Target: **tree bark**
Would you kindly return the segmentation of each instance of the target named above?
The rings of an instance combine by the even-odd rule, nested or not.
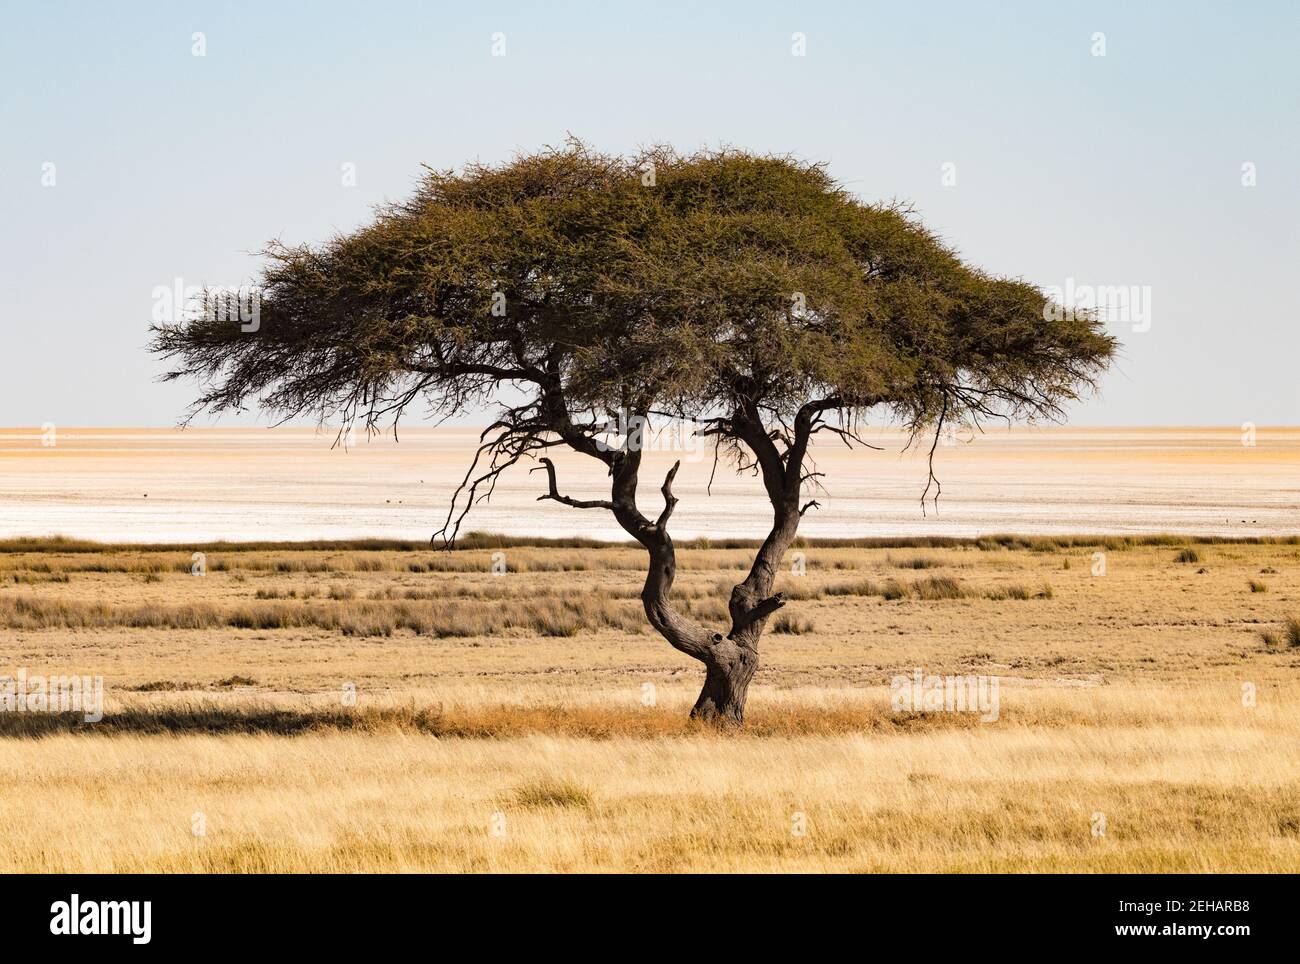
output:
[[[675,573],[675,548],[665,526],[676,502],[670,489],[677,470],[675,465],[664,482],[665,509],[657,522],[633,532],[649,551],[650,561],[642,598],[648,621],[673,647],[703,662],[706,672],[703,686],[690,717],[722,726],[743,726],[749,685],[759,666],[759,643],[769,617],[785,604],[783,596],[770,593],[783,558],[798,529],[799,512],[786,510],[785,500],[777,508],[773,529],[757,554],[748,577],[733,588],[729,604],[731,631],[725,636],[708,630],[675,612],[669,600]]]
[[[641,596],[648,622],[675,648],[705,664],[705,681],[691,713],[691,718],[726,727],[743,725],[748,689],[759,664],[759,643],[771,615],[786,604],[783,596],[771,592],[785,553],[795,538],[803,511],[798,502],[803,476],[803,460],[816,414],[832,400],[805,404],[794,421],[792,442],[784,453],[776,447],[753,402],[742,405],[728,422],[732,433],[753,451],[773,510],[773,524],[745,579],[733,588],[729,602],[731,628],[726,636],[713,632],[673,609],[670,597],[676,571],[675,549],[667,527],[677,501],[671,490],[680,462],[668,472],[661,489],[665,507],[654,522],[641,513],[635,500],[642,451],[629,447],[615,452],[602,449],[572,426],[557,388],[549,399],[554,429],[574,449],[605,462],[611,475],[611,500],[575,500],[558,493],[554,466],[546,457],[540,460],[548,475],[548,492],[540,497],[578,508],[604,508],[612,511],[618,523],[648,551],[649,565]]]
[[[733,635],[727,636],[713,632],[677,612],[670,602],[676,571],[675,547],[666,527],[677,501],[671,487],[680,463],[671,468],[662,487],[665,508],[655,522],[650,522],[635,508],[635,485],[639,456],[629,456],[614,466],[613,505],[616,518],[649,552],[649,564],[641,597],[648,621],[673,647],[705,664],[706,681],[691,714],[692,718],[722,725],[742,725],[748,688],[758,665],[757,641],[761,634],[763,616],[741,603],[745,616],[738,625],[733,618]],[[735,613],[738,599],[749,597],[740,585],[733,592],[732,609]]]
[[[650,563],[642,595],[645,612],[652,626],[675,648],[702,662],[706,669],[705,683],[691,713],[692,718],[722,725],[742,725],[748,688],[758,665],[757,634],[751,634],[739,642],[710,631],[676,612],[668,600],[675,575],[675,548],[666,531],[660,531],[650,546]]]
[[[724,639],[711,649],[705,661],[706,677],[702,690],[691,712],[691,718],[723,726],[743,726],[749,685],[758,667],[758,651]]]

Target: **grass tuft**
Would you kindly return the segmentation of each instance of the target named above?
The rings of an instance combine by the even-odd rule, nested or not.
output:
[[[916,570],[921,570],[940,567],[942,563],[933,559],[922,557],[916,557],[910,559],[898,561],[890,559],[886,560],[895,567]]]
[[[1280,630],[1266,629],[1259,632],[1260,637],[1265,647],[1271,649],[1294,648],[1300,648],[1300,617],[1291,616],[1287,619]]]
[[[126,691],[143,693],[162,692],[173,692],[187,690],[192,690],[200,688],[200,684],[184,681],[157,680],[146,682],[138,685],[125,687]]]
[[[952,577],[942,576],[933,576],[919,581],[913,584],[913,590],[920,599],[925,601],[948,600],[963,598],[969,595],[959,580]]]
[[[239,675],[233,675],[216,682],[214,686],[220,688],[247,687],[256,685],[257,681],[253,678]]]
[[[814,625],[810,620],[798,618],[786,613],[780,613],[772,624],[771,631],[777,634],[799,635],[810,634],[816,631]]]
[[[515,801],[523,807],[539,809],[548,808],[572,808],[587,809],[591,807],[593,802],[591,793],[579,785],[562,781],[544,780],[519,787],[515,792]]]

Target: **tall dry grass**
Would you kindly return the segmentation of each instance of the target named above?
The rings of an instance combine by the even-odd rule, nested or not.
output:
[[[10,629],[99,629],[119,627],[138,629],[258,629],[314,628],[341,632],[350,636],[389,636],[404,629],[419,635],[439,637],[483,636],[510,630],[524,630],[544,636],[572,636],[584,630],[612,629],[639,634],[645,630],[644,616],[634,604],[577,593],[526,600],[510,599],[476,600],[454,599],[382,602],[352,600],[339,591],[330,602],[260,602],[221,607],[203,604],[166,605],[158,603],[122,606],[60,598],[25,596],[0,596],[0,625]]]
[[[1128,690],[1025,690],[1006,696],[1006,713],[996,725],[939,719],[925,726],[816,731],[785,727],[735,737],[682,729],[679,701],[656,708],[623,706],[616,714],[671,719],[667,733],[612,730],[597,738],[572,728],[575,709],[534,707],[530,725],[510,730],[500,718],[531,719],[518,708],[478,706],[482,718],[499,718],[486,733],[431,735],[399,712],[367,728],[316,727],[286,737],[273,731],[65,733],[5,741],[0,776],[12,791],[0,797],[0,870],[145,872],[554,871],[876,871],[1293,872],[1300,868],[1300,705],[1293,686],[1245,709],[1232,686]],[[807,709],[855,706],[843,693],[763,693],[770,720],[807,718]],[[585,712],[600,713],[602,702],[593,697]]]
[[[440,557],[461,571],[423,572],[427,547],[370,543],[207,547],[208,578],[191,578],[188,548],[9,547],[0,560],[0,670],[104,673],[109,715],[90,726],[79,715],[0,713],[1,870],[1002,870],[1295,870],[1300,778],[1293,616],[1300,598],[1294,543],[1119,540],[1104,579],[1089,572],[1097,541],[1007,539],[891,541],[806,551],[807,572],[779,577],[790,603],[771,623],[743,734],[724,736],[689,721],[699,669],[643,627],[641,549],[502,543],[510,573],[490,576],[492,543]],[[1002,712],[992,725],[961,714],[894,714],[881,683],[921,665],[928,671],[1002,676]],[[725,624],[728,593],[753,549],[703,542],[686,545],[674,594],[681,607],[711,624]],[[1205,566],[1171,564],[1176,551],[1195,546]],[[1245,593],[1247,579],[1268,572],[1269,593]],[[1094,813],[1106,815],[1106,836],[1091,835]],[[1243,706],[1243,681],[1259,692],[1256,706]],[[205,815],[207,835],[191,834],[193,814]],[[806,818],[807,835],[791,833],[796,813]]]

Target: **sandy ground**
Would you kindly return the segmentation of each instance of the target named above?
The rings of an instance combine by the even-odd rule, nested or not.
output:
[[[331,450],[334,433],[299,429],[58,429],[51,436],[36,429],[0,429],[0,537],[59,534],[112,542],[139,542],[386,537],[426,540],[443,521],[452,491],[469,464],[476,433],[467,429],[403,431],[399,444],[386,437]],[[905,440],[896,433],[869,430],[865,436],[884,450],[850,452],[825,442],[814,450],[827,490],[813,494],[823,506],[807,516],[801,531],[807,536],[972,535],[995,533],[1191,533],[1244,536],[1300,532],[1300,428],[1259,427],[1250,446],[1240,429],[998,429],[937,448],[936,472],[944,488],[937,515],[919,507],[926,476],[924,453],[903,453]],[[676,459],[683,459],[673,526],[677,536],[761,537],[770,514],[756,480],[720,470],[709,494],[710,453],[670,435],[648,456],[644,499],[655,500],[658,476]],[[623,538],[606,514],[535,502],[543,481],[521,465],[506,474],[491,503],[478,506],[467,523],[470,529],[505,533]],[[605,495],[601,467],[580,456],[558,456],[561,490],[577,498]]]

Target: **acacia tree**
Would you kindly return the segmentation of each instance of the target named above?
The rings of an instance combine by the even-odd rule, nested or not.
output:
[[[606,156],[574,141],[496,166],[470,165],[460,173],[427,170],[410,200],[380,208],[371,225],[318,246],[270,246],[261,286],[260,322],[255,332],[212,312],[154,328],[152,348],[176,364],[165,379],[195,379],[201,391],[189,415],[257,406],[284,419],[307,416],[377,429],[422,402],[434,418],[501,405],[433,543],[450,547],[470,507],[488,497],[501,473],[525,459],[546,470],[545,498],[578,509],[605,511],[649,553],[642,599],[648,621],[673,647],[705,664],[705,680],[692,716],[739,725],[767,620],[785,603],[773,582],[804,514],[817,504],[806,493],[817,478],[808,453],[815,437],[825,432],[854,447],[868,411],[900,422],[918,439],[950,422],[978,423],[986,417],[1054,418],[1093,381],[1116,347],[1094,318],[1053,311],[1040,288],[968,267],[901,205],[863,204],[832,181],[821,165],[730,150],[684,155],[659,147],[628,157]],[[673,467],[661,482],[662,508],[647,515],[638,503],[643,433],[634,431],[609,445],[608,424],[636,425],[666,418],[692,419],[720,456],[760,477],[772,510],[772,525],[744,579],[731,591],[726,632],[701,625],[674,608]],[[609,478],[609,498],[584,500],[564,495],[548,451],[561,445],[603,463]]]

